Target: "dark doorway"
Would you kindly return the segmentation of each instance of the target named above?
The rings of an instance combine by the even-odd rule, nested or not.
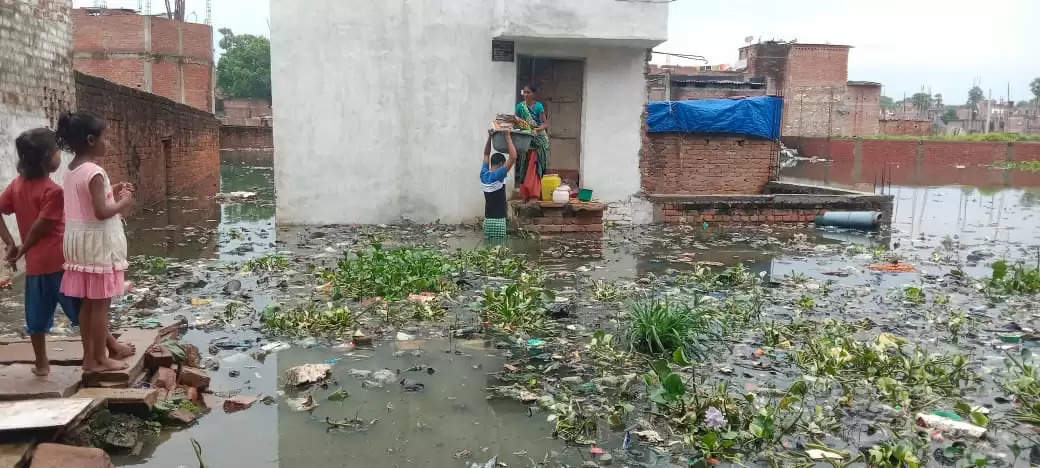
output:
[[[544,104],[550,123],[550,153],[547,172],[560,174],[565,180],[574,183],[580,183],[582,103],[583,87],[584,61],[578,60],[543,58],[527,56],[518,56],[516,101],[521,101],[520,90],[525,84],[532,84],[537,87],[537,98]]]

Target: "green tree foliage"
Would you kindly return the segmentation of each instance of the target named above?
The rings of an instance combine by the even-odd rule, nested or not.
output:
[[[947,108],[942,117],[943,123],[948,123],[954,120],[958,120],[958,117],[955,109],[951,108]]]
[[[896,107],[895,103],[891,97],[885,96],[880,96],[879,102],[881,109],[893,109]]]
[[[931,107],[932,97],[928,93],[920,92],[914,94],[911,98],[911,102],[913,106],[918,112],[918,113],[923,115],[927,113],[928,109]]]
[[[236,35],[229,29],[223,28],[219,30],[223,37],[219,42],[219,46],[225,51],[218,64],[217,71],[217,85],[228,97],[257,98],[271,99],[271,91],[270,42],[268,38],[252,35]]]
[[[1040,100],[1040,77],[1036,77],[1038,78],[1034,78],[1030,84],[1030,90],[1037,100]]]

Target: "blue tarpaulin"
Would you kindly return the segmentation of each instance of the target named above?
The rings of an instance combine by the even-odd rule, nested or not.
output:
[[[773,140],[779,139],[783,102],[782,98],[773,96],[759,96],[735,99],[710,99],[679,101],[657,101],[649,103],[647,115],[648,132],[719,133],[735,133],[756,136]]]

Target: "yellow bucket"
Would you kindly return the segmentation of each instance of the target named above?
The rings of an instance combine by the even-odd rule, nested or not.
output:
[[[554,190],[562,184],[562,178],[557,174],[545,174],[541,180],[541,201],[552,201],[552,195]]]

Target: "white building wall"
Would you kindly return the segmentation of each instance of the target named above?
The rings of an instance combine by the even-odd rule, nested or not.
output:
[[[514,9],[503,0],[454,0],[450,2],[391,0],[311,0],[305,10],[292,0],[271,0],[273,88],[275,159],[278,222],[291,224],[425,222],[461,223],[482,216],[484,203],[477,178],[487,128],[496,113],[512,113],[516,94],[516,62],[491,62],[491,40],[510,24],[499,19]],[[631,16],[626,21],[586,21],[611,40],[542,38],[517,38],[516,55],[584,59],[586,64],[582,124],[582,181],[603,201],[622,201],[639,190],[640,117],[645,97],[643,71],[646,49],[659,40],[634,37],[628,22],[640,21]],[[590,2],[613,8],[616,3],[666,13],[666,6],[604,0],[565,0],[558,3],[584,7]],[[541,25],[538,34],[581,29],[562,18],[555,29]],[[657,34],[663,34],[666,16],[652,20],[661,24]],[[583,13],[596,17],[595,7]],[[614,33],[607,29],[616,22]]]

